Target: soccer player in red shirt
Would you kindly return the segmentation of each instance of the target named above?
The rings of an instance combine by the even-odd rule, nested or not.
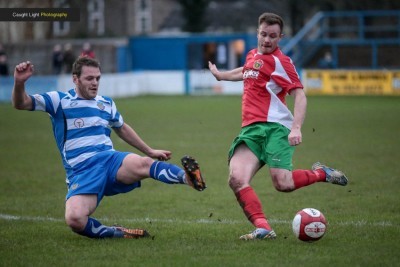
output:
[[[301,145],[302,135],[301,129],[306,113],[307,100],[301,82],[291,59],[282,53],[278,45],[283,35],[284,22],[280,16],[272,13],[264,13],[259,18],[259,26],[257,31],[258,47],[248,52],[244,66],[228,71],[219,71],[215,64],[209,62],[209,69],[217,80],[238,81],[243,81],[244,87],[242,102],[242,130],[232,143],[229,153],[229,184],[249,221],[257,228],[250,233],[243,235],[239,239],[250,240],[276,238],[276,234],[268,222],[262,208],[262,205],[256,193],[250,185],[251,180],[261,167],[268,165],[274,187],[280,192],[289,192],[317,182],[327,182],[345,186],[348,181],[347,177],[340,171],[326,166],[318,162],[313,165],[311,170],[293,170],[292,159],[295,146]],[[285,98],[288,93],[294,98],[294,110],[293,115],[286,105]]]

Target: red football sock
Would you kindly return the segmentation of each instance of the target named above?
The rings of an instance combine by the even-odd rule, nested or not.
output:
[[[250,186],[245,188],[235,193],[236,197],[244,212],[249,221],[257,228],[263,228],[268,230],[272,229],[267,220],[262,210],[262,206],[260,201],[254,190]]]
[[[314,171],[310,170],[294,170],[292,173],[292,177],[294,182],[295,188],[296,189],[318,182],[322,182],[326,180],[326,175],[324,171],[321,169],[319,169]]]

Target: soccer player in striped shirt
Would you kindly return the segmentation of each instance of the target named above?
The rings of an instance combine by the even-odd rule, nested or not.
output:
[[[66,198],[65,220],[68,226],[76,233],[92,238],[136,238],[150,236],[145,229],[130,229],[119,226],[106,226],[91,216],[104,196],[110,196],[130,191],[141,186],[141,180],[149,177],[168,184],[188,184],[200,192],[206,188],[197,162],[191,157],[185,156],[181,159],[183,168],[164,162],[171,158],[171,152],[166,150],[159,150],[149,147],[138,135],[132,127],[125,123],[114,102],[111,98],[98,95],[99,83],[101,75],[100,65],[97,60],[86,57],[79,57],[73,65],[72,76],[75,87],[67,92],[53,91],[42,94],[28,95],[25,90],[25,82],[32,76],[34,67],[32,63],[28,61],[17,64],[14,73],[14,87],[12,93],[12,102],[14,107],[19,110],[42,111],[49,114],[53,127],[54,134],[66,173],[66,180],[68,187]],[[114,150],[110,137],[111,129],[125,142],[143,152],[146,156]]]
[[[289,192],[317,182],[328,182],[341,185],[347,185],[347,177],[341,172],[316,162],[310,170],[293,170],[292,159],[295,146],[301,145],[302,139],[301,128],[305,117],[307,101],[300,79],[290,58],[282,53],[278,45],[282,37],[284,23],[281,17],[272,13],[264,13],[259,18],[257,33],[258,47],[248,52],[244,66],[228,71],[219,71],[215,64],[209,62],[209,69],[217,80],[238,81],[243,81],[244,87],[242,102],[242,130],[232,143],[229,153],[229,184],[235,195],[247,218],[256,228],[253,232],[241,236],[240,239],[248,240],[276,238],[276,234],[268,222],[264,214],[260,200],[250,184],[251,180],[261,167],[268,165],[273,184],[278,191]],[[285,98],[288,93],[294,98],[294,115],[286,106]]]

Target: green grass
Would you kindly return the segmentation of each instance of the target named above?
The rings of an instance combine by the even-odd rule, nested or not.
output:
[[[308,98],[308,113],[303,129],[303,144],[297,148],[294,158],[294,167],[307,169],[317,160],[345,171],[350,180],[347,187],[319,183],[291,193],[276,192],[265,167],[258,173],[252,184],[264,205],[264,209],[278,236],[274,241],[245,242],[238,240],[239,236],[253,229],[243,214],[227,184],[227,150],[232,140],[240,130],[240,96],[189,97],[179,96],[143,96],[138,98],[117,99],[116,103],[126,122],[133,126],[146,142],[154,148],[169,149],[174,153],[171,162],[178,164],[181,156],[187,154],[194,155],[200,164],[209,188],[202,193],[180,185],[167,185],[148,179],[143,182],[142,188],[126,194],[105,198],[94,215],[107,225],[117,223],[132,227],[145,227],[155,239],[131,240],[92,240],[72,233],[64,222],[65,175],[53,137],[50,122],[45,113],[16,111],[8,103],[0,105],[0,242],[0,266],[305,266],[398,266],[400,261],[400,163],[400,97],[332,97],[314,96]],[[327,233],[319,242],[305,243],[295,239],[291,229],[291,221],[297,211],[306,207],[313,207],[323,211],[329,223]],[[113,137],[116,150],[131,150],[125,143]]]

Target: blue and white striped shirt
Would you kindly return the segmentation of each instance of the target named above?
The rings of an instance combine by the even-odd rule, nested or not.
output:
[[[72,173],[73,169],[78,169],[86,160],[103,151],[114,150],[112,142],[110,138],[111,128],[118,128],[123,126],[123,118],[117,110],[115,103],[111,98],[100,96],[90,100],[79,98],[74,89],[65,92],[53,91],[42,94],[31,95],[33,102],[33,110],[47,112],[50,116],[57,145],[63,160],[64,167],[67,173],[67,183],[68,177]]]

